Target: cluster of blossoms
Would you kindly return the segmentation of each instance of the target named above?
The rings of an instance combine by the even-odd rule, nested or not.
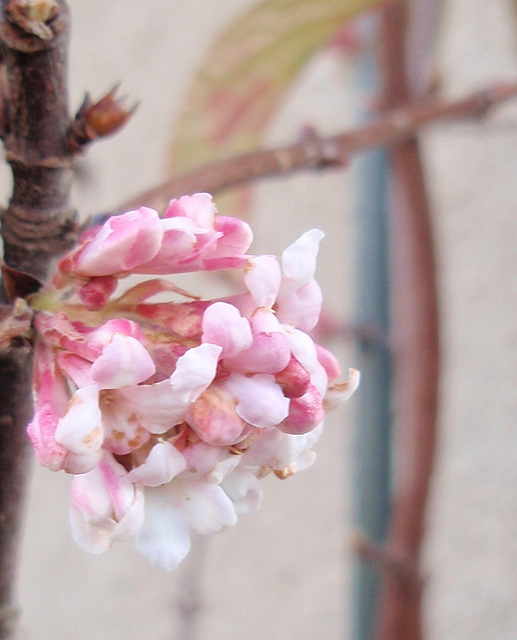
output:
[[[31,300],[36,313],[35,415],[27,430],[39,462],[53,470],[63,470],[74,475],[71,488],[71,522],[74,539],[83,549],[100,554],[115,541],[135,536],[137,548],[155,564],[173,570],[189,552],[191,533],[214,534],[234,525],[238,516],[258,508],[261,500],[260,478],[271,472],[282,478],[311,465],[315,457],[312,446],[321,433],[324,408],[353,393],[359,378],[354,370],[347,382],[336,382],[341,372],[334,356],[307,335],[317,322],[321,306],[321,292],[314,276],[318,246],[323,234],[318,230],[309,231],[283,252],[280,263],[273,255],[246,256],[253,236],[248,225],[239,219],[218,216],[208,193],[174,199],[161,219],[155,210],[144,207],[113,218],[83,234],[76,246],[61,260],[51,283]],[[232,268],[243,279],[242,291],[226,298],[204,301],[184,291],[165,278],[149,278],[120,293],[118,280],[132,274],[155,276]],[[169,301],[150,301],[159,294]]]

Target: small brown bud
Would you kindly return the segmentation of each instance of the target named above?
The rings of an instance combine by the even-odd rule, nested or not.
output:
[[[118,88],[117,84],[113,89],[97,102],[94,104],[87,93],[70,129],[67,139],[67,145],[70,151],[77,152],[87,144],[99,138],[113,134],[126,123],[137,108],[138,103],[129,108],[124,107],[125,97],[115,98]]]

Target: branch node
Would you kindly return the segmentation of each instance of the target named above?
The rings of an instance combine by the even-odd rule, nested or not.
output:
[[[0,349],[5,349],[9,347],[12,340],[21,336],[28,336],[31,329],[31,324],[33,316],[33,312],[25,300],[18,298],[13,305],[0,305]]]
[[[59,9],[55,0],[11,0],[6,7],[6,13],[8,13],[14,23],[23,31],[28,34],[35,35],[40,39],[45,41],[50,40],[54,37],[53,29],[48,24],[57,16]]]
[[[355,531],[352,535],[352,546],[355,552],[361,559],[369,562],[377,568],[381,573],[395,578],[402,584],[409,586],[418,586],[422,583],[418,569],[407,555],[390,547],[375,545],[362,531]]]
[[[321,136],[313,126],[305,126],[300,133],[300,142],[303,146],[304,152],[309,163],[316,169],[323,169],[335,167],[343,167],[346,163],[345,155],[341,151],[339,145],[332,139],[326,139]]]

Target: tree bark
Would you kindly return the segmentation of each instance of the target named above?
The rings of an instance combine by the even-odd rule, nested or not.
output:
[[[66,74],[66,50],[68,27],[68,8],[63,0],[34,3],[26,0],[1,0],[0,30],[3,58],[1,93],[1,127],[6,156],[13,172],[13,193],[7,209],[2,216],[2,236],[4,243],[4,260],[12,279],[19,271],[43,282],[53,261],[75,239],[75,219],[70,207],[71,167],[72,157],[66,148],[66,134],[70,125],[67,103]],[[25,432],[32,410],[31,382],[32,370],[32,348],[27,338],[13,338],[8,346],[0,351],[0,638],[12,638],[14,633],[15,611],[13,604],[16,563],[28,466],[28,442]],[[12,302],[4,286],[0,294],[2,303]]]

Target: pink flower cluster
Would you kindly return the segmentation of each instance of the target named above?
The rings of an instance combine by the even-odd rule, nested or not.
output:
[[[348,382],[335,382],[341,373],[333,355],[310,338],[321,309],[321,291],[314,277],[319,242],[324,235],[318,230],[309,231],[283,252],[281,262],[271,255],[247,256],[253,233],[242,220],[219,216],[208,193],[173,199],[163,218],[149,208],[128,212],[86,232],[59,264],[53,281],[31,301],[36,310],[35,414],[27,430],[39,462],[53,470],[64,470],[74,475],[71,490],[71,522],[74,539],[83,549],[100,554],[115,541],[135,536],[137,548],[155,564],[173,570],[189,552],[191,533],[214,534],[234,525],[240,515],[258,508],[261,500],[260,479],[271,471],[282,478],[311,465],[315,457],[312,446],[321,433],[325,407],[339,399],[346,399],[358,385],[358,373],[352,370]],[[133,274],[156,276],[231,268],[242,278],[242,290],[233,296],[210,300],[197,299],[164,278],[148,278],[122,293],[116,293],[120,278]],[[168,301],[151,301],[158,293]]]

